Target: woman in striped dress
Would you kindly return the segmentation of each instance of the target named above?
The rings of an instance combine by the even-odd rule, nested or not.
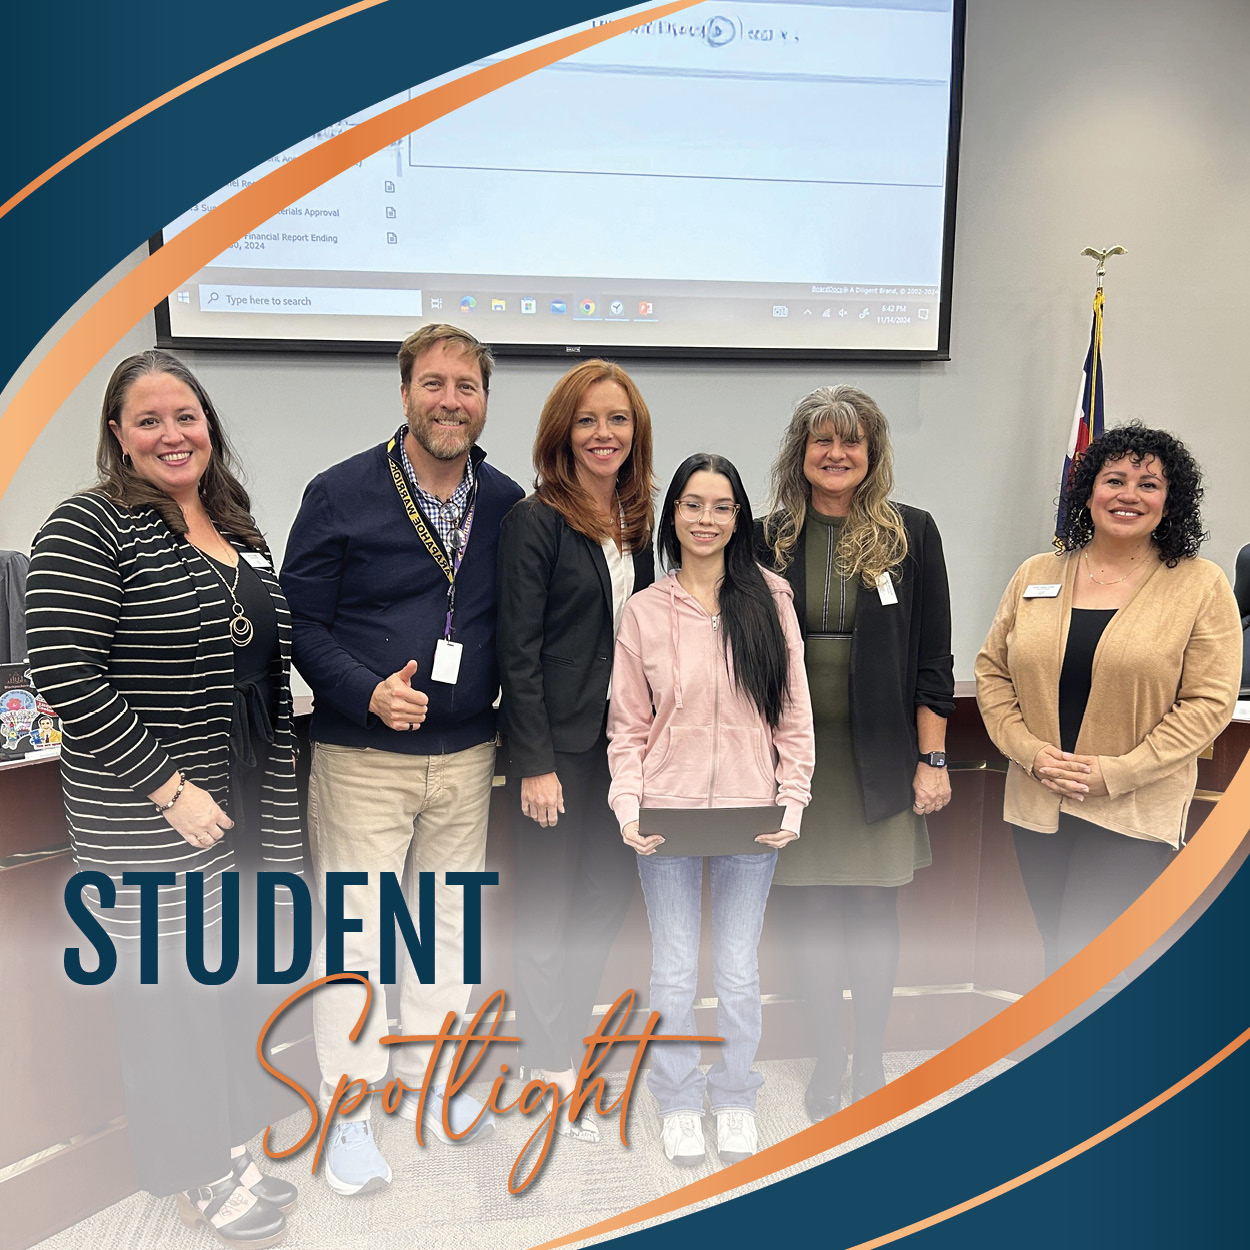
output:
[[[206,968],[215,969],[224,916],[231,929],[255,910],[256,870],[302,871],[289,678],[289,613],[212,402],[190,371],[169,353],[149,351],[121,362],[106,389],[97,452],[98,483],[58,506],[35,539],[27,588],[28,649],[35,681],[64,722],[61,766],[67,819],[76,865],[110,878],[116,903],[96,910],[119,952],[116,986],[119,1047],[136,1175],[142,1188],[176,1197],[186,1223],[202,1223],[228,1246],[262,1247],[281,1239],[295,1187],[260,1173],[244,1144],[266,1124],[270,1079],[255,1060],[256,1034],[277,997],[259,990],[246,964],[220,988],[191,983],[182,949],[188,930],[204,930]],[[129,871],[177,874],[158,894],[159,985],[140,986],[137,953],[140,919],[139,890],[121,879]]]

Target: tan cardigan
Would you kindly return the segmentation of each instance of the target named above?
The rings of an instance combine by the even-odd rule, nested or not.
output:
[[[975,666],[978,704],[990,738],[1011,762],[1006,782],[1004,820],[1040,832],[1055,832],[1061,811],[1132,837],[1178,845],[1197,778],[1196,759],[1230,721],[1239,687],[1241,662],[1240,618],[1228,579],[1217,565],[1202,559],[1184,559],[1172,570],[1159,561],[1148,567],[1132,598],[1108,623],[1094,655],[1089,698],[1075,753],[1098,755],[1109,794],[1080,801],[1048,791],[1029,771],[1039,748],[1059,743],[1058,689],[1080,553],[1036,555],[1022,564],[1008,585]],[[1026,586],[1061,582],[1061,593],[1053,598],[1023,598]]]

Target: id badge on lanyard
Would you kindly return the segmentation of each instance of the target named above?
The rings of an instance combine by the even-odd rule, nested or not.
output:
[[[430,679],[454,686],[458,679],[464,644],[452,640],[455,603],[455,581],[468,543],[475,510],[477,483],[475,478],[465,512],[460,523],[454,527],[452,536],[455,548],[449,563],[431,534],[405,483],[402,471],[393,457],[395,439],[388,446],[388,459],[393,479],[406,511],[423,544],[448,579],[447,606],[444,634],[436,643]]]

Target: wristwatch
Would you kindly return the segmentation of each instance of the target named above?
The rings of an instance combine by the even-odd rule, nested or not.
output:
[[[936,752],[922,753],[919,756],[919,761],[937,768],[945,768],[947,765],[947,756],[945,751],[934,751]]]

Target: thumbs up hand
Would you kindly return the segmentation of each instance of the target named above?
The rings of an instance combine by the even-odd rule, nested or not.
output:
[[[402,669],[378,683],[370,699],[369,710],[391,729],[404,732],[417,729],[425,719],[428,707],[428,695],[411,687],[411,680],[417,671],[418,666],[416,660],[409,660]]]

